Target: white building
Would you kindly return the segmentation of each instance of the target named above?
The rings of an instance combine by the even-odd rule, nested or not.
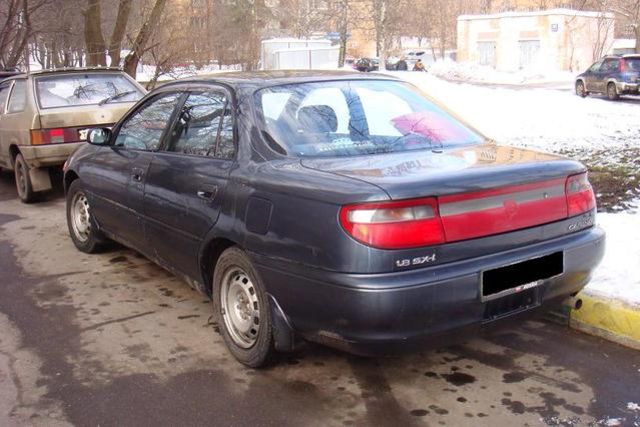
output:
[[[583,70],[595,60],[611,51],[614,38],[614,14],[563,9],[553,9],[544,11],[526,12],[509,12],[487,15],[463,15],[458,18],[457,33],[457,61],[491,66],[500,71],[511,72],[526,69],[554,70],[559,71],[574,70]]]

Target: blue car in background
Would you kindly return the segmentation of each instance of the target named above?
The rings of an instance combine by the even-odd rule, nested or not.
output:
[[[576,79],[575,89],[578,96],[585,97],[591,93],[599,93],[606,94],[610,100],[616,100],[622,95],[638,95],[640,83],[640,53],[620,56],[608,56],[595,63],[585,72],[579,75]]]

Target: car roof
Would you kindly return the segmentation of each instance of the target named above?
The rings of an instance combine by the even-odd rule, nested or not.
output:
[[[66,68],[49,69],[46,69],[26,72],[15,74],[16,76],[25,77],[29,76],[50,75],[62,74],[75,73],[98,72],[123,72],[123,70],[119,68],[111,67],[72,67]]]
[[[21,72],[20,71],[12,70],[0,70],[0,81],[2,81],[11,77],[21,74]]]
[[[626,59],[629,58],[636,59],[640,59],[640,54],[626,54],[622,56],[622,57]]]
[[[356,72],[333,70],[321,71],[323,70],[275,70],[271,71],[235,72],[224,72],[177,80],[163,85],[160,87],[198,83],[216,82],[226,84],[233,87],[249,86],[256,87],[264,87],[281,85],[285,84],[342,80],[382,80],[399,81],[396,77],[383,74],[371,73],[365,74]]]

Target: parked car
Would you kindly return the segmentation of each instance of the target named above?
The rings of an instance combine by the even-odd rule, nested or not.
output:
[[[577,96],[585,97],[591,93],[603,93],[611,100],[616,100],[622,95],[638,95],[640,84],[640,55],[636,54],[631,55],[615,56],[609,56],[602,59],[591,65],[588,70],[581,74],[576,78],[575,89]]]
[[[146,92],[138,83],[122,71],[114,69],[67,69],[63,71],[43,71],[14,75],[0,82],[0,167],[14,171],[18,194],[21,200],[26,203],[34,201],[38,192],[49,190],[52,186],[48,168],[61,166],[70,154],[86,139],[87,129],[96,126],[111,126]]]
[[[0,81],[1,81],[9,77],[11,77],[15,75],[20,74],[20,71],[16,69],[7,69],[3,70],[0,70]]]
[[[376,58],[359,58],[354,64],[354,69],[361,72],[365,72],[378,71],[379,69],[379,60]]]
[[[91,130],[88,143],[76,151],[65,165],[66,210],[70,236],[78,250],[91,254],[110,238],[137,250],[213,299],[215,317],[230,351],[242,364],[259,367],[276,351],[291,351],[302,337],[359,354],[376,354],[445,343],[506,321],[515,325],[524,315],[555,306],[584,287],[604,252],[604,232],[595,226],[595,197],[582,164],[549,154],[494,144],[409,84],[385,75],[308,71],[260,73],[232,73],[168,83],[148,94],[113,127]]]

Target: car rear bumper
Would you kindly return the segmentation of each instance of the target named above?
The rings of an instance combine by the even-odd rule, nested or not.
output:
[[[640,85],[639,83],[632,83],[618,82],[617,85],[617,89],[620,94],[638,94]]]
[[[41,145],[34,145],[20,146],[20,151],[28,165],[33,168],[61,165],[66,161],[66,159],[81,145],[85,142],[76,142],[74,143],[68,143]]]
[[[604,255],[605,235],[601,229],[595,227],[556,239],[510,251],[417,270],[368,275],[327,272],[293,265],[252,254],[256,267],[264,282],[270,295],[275,299],[294,331],[305,338],[358,354],[388,354],[402,350],[444,345],[507,319],[512,323],[515,318],[553,307],[583,288],[588,282],[594,269]],[[545,280],[536,288],[491,301],[481,301],[481,272],[557,252],[564,253],[564,270],[562,274]],[[532,302],[495,318],[487,315],[501,304],[509,304],[516,298],[530,298]]]

